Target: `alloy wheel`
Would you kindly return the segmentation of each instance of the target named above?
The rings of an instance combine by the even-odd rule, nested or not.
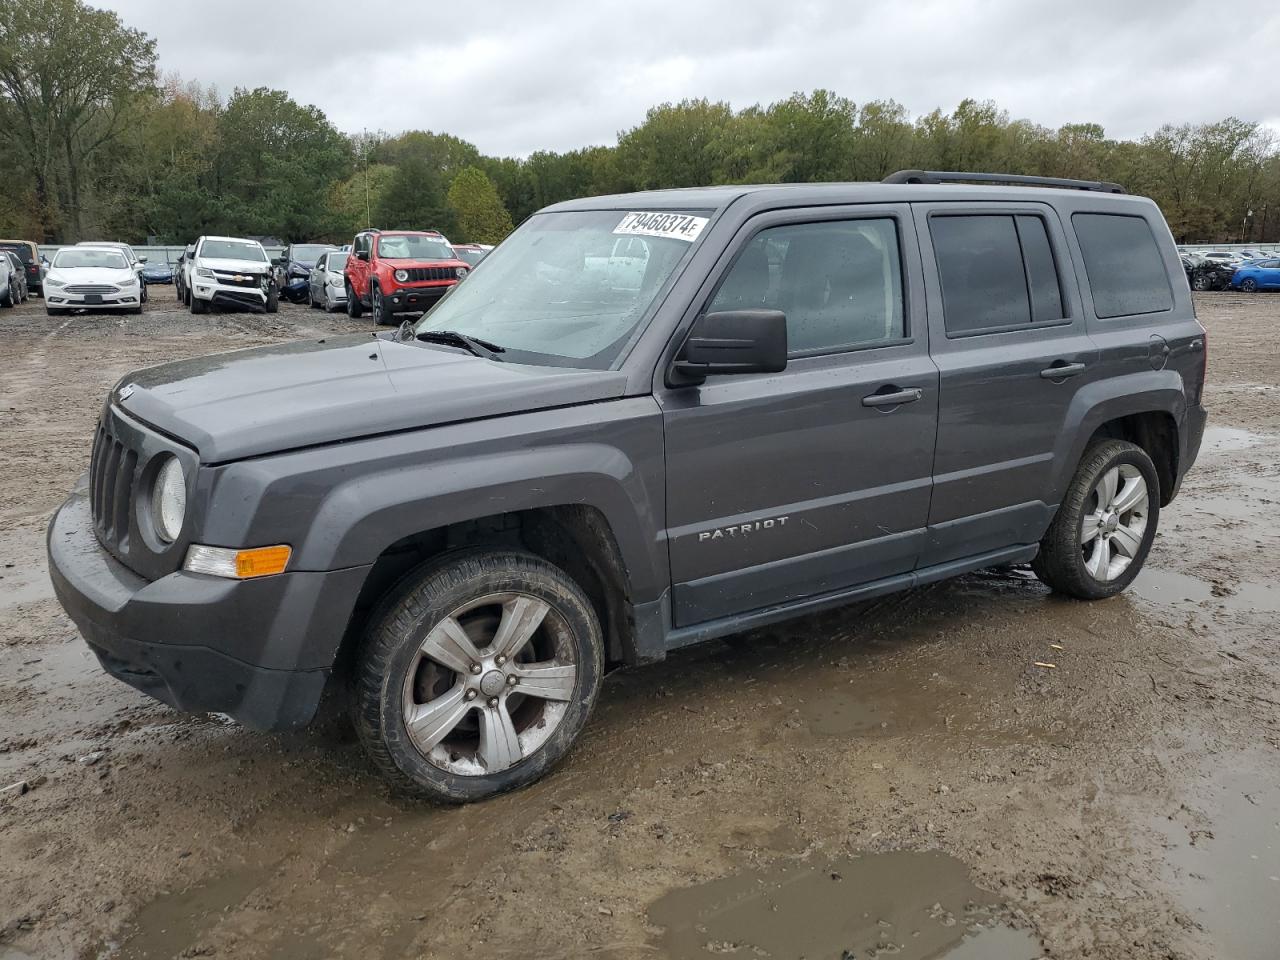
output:
[[[1246,292],[1254,292],[1257,286],[1256,281],[1251,278],[1241,281],[1241,289]]]
[[[1112,581],[1121,576],[1141,550],[1146,530],[1150,505],[1150,496],[1147,484],[1141,472],[1133,465],[1122,463],[1104,472],[1090,497],[1090,507],[1081,520],[1080,544],[1086,570],[1095,579],[1102,582]]]
[[[427,762],[450,773],[466,776],[490,775],[508,769],[534,753],[550,738],[563,720],[579,678],[569,626],[551,604],[524,593],[502,593],[479,597],[456,609],[427,632],[405,677],[402,693],[403,722],[410,741]]]

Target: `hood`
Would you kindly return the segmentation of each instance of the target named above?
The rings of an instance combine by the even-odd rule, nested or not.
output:
[[[384,261],[392,270],[440,267],[447,268],[455,268],[460,267],[470,269],[470,265],[459,259],[388,259]]]
[[[48,278],[68,284],[108,284],[119,285],[133,280],[137,277],[132,268],[73,267],[71,268],[50,268],[47,274]]]
[[[265,275],[270,269],[270,263],[263,261],[249,261],[234,259],[200,257],[195,260],[199,267],[223,271],[235,272],[247,274],[260,274]]]
[[[452,348],[352,335],[318,341],[302,341],[165,364],[127,375],[112,393],[112,402],[141,420],[196,447],[203,463],[216,463],[371,435],[622,397],[627,377],[621,372],[523,365],[474,357]]]

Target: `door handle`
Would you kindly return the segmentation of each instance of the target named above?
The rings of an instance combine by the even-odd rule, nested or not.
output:
[[[1080,362],[1068,363],[1060,361],[1040,371],[1040,378],[1052,380],[1064,379],[1081,374],[1086,370],[1086,364]]]
[[[1201,352],[1204,347],[1204,341],[1200,337],[1191,341],[1188,348],[1193,352]]]
[[[862,398],[862,405],[866,407],[882,407],[895,406],[920,400],[924,391],[920,388],[907,388],[895,392],[883,393],[874,393]]]

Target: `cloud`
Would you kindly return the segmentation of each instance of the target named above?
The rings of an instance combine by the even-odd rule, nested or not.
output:
[[[1225,37],[1193,0],[1080,0],[1070,5],[1044,0],[959,0],[952,2],[717,0],[606,0],[592,4],[545,0],[535,4],[497,0],[467,5],[327,2],[302,6],[226,0],[217,6],[164,0],[118,0],[105,4],[156,39],[161,68],[216,86],[225,95],[237,86],[286,89],[297,101],[318,105],[342,131],[425,129],[455,133],[490,154],[517,155],[613,142],[618,132],[640,123],[648,106],[695,96],[728,101],[736,108],[777,100],[799,90],[827,87],[857,102],[892,97],[914,114],[953,107],[963,98],[993,99],[1012,114],[1053,128],[1066,122],[1099,121],[1113,137],[1135,137],[1167,123],[1214,121],[1230,114],[1280,127],[1280,110],[1265,49],[1280,50],[1280,8],[1250,7],[1248,42]]]

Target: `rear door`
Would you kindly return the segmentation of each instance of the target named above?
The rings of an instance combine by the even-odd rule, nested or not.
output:
[[[778,211],[755,217],[741,229],[697,300],[697,310],[778,309],[786,313],[791,359],[780,374],[709,377],[701,386],[658,389],[664,415],[667,468],[668,531],[676,626],[685,626],[787,603],[912,571],[924,541],[937,410],[937,372],[928,355],[919,254],[908,206],[901,204]]]
[[[928,540],[921,566],[931,566],[1040,540],[1056,505],[1048,502],[1062,454],[1060,440],[1073,398],[1097,378],[1097,348],[1089,337],[1061,220],[1051,206],[1032,202],[959,204],[935,203],[913,205],[925,266],[932,356],[940,373],[940,403]]]

